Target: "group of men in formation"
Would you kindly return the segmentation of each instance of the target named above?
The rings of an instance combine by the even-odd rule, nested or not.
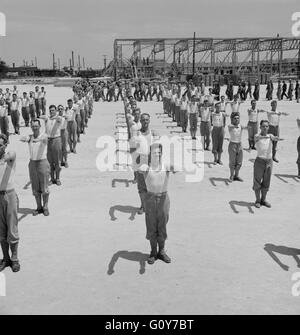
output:
[[[16,166],[16,152],[5,152],[11,135],[9,127],[10,119],[16,135],[20,135],[20,116],[22,115],[25,127],[31,126],[32,134],[19,137],[19,140],[28,144],[29,150],[29,174],[32,191],[38,208],[32,212],[34,216],[41,214],[48,216],[49,212],[48,204],[49,200],[49,185],[54,184],[61,186],[60,174],[62,165],[68,169],[68,145],[70,153],[76,153],[76,146],[80,139],[81,134],[84,134],[93,111],[93,88],[84,81],[73,87],[74,96],[67,100],[67,106],[50,104],[49,109],[49,114],[46,113],[46,93],[43,87],[36,86],[34,92],[19,94],[16,85],[11,92],[8,88],[4,92],[0,90],[0,123],[1,127],[0,142],[0,241],[3,254],[3,258],[0,264],[0,271],[10,266],[13,272],[18,272],[20,268],[18,253],[19,236],[18,231],[18,198],[14,188],[14,178]]]
[[[288,114],[277,110],[277,101],[272,99],[272,83],[268,82],[266,99],[271,100],[270,110],[257,109],[259,97],[259,85],[256,81],[253,93],[250,84],[241,83],[234,95],[232,82],[228,84],[225,93],[227,97],[220,95],[220,85],[216,81],[207,92],[204,84],[195,85],[190,81],[185,87],[178,83],[144,83],[126,84],[114,83],[106,85],[102,83],[92,84],[83,80],[76,83],[73,88],[74,96],[67,100],[67,105],[49,105],[49,116],[46,112],[46,92],[44,88],[36,86],[34,91],[19,93],[17,87],[0,91],[0,233],[0,239],[3,256],[0,266],[0,272],[9,265],[15,273],[21,269],[18,257],[18,248],[19,238],[17,224],[18,198],[14,189],[14,178],[16,162],[16,153],[6,151],[10,136],[9,127],[10,120],[16,135],[20,135],[20,115],[26,127],[31,126],[32,134],[20,137],[21,141],[27,143],[29,148],[29,176],[37,206],[32,215],[43,214],[48,217],[49,184],[61,185],[60,175],[61,167],[68,167],[68,144],[70,153],[76,153],[76,146],[80,141],[80,136],[84,134],[93,111],[93,101],[116,101],[120,98],[124,103],[124,107],[130,150],[132,157],[135,181],[141,201],[140,214],[145,213],[147,236],[150,242],[151,250],[148,263],[153,264],[157,258],[167,263],[172,262],[165,250],[165,243],[167,236],[166,226],[169,216],[168,180],[170,172],[175,173],[177,168],[165,164],[162,159],[163,147],[159,140],[159,134],[150,128],[150,115],[141,111],[136,102],[152,100],[162,101],[163,111],[185,133],[189,129],[192,140],[197,140],[198,126],[200,120],[200,132],[203,149],[210,150],[212,140],[212,152],[214,156],[214,164],[222,164],[223,142],[228,139],[229,166],[230,170],[229,181],[243,181],[239,174],[243,160],[242,133],[248,131],[249,150],[257,150],[257,156],[254,163],[253,182],[253,190],[256,198],[255,205],[258,208],[262,206],[271,207],[266,198],[270,185],[273,161],[278,162],[276,155],[277,142],[283,139],[279,137],[280,117]],[[299,103],[299,85],[297,81],[295,89],[291,84],[287,92],[285,82],[279,90],[278,101],[285,97],[291,101],[294,90],[296,99]],[[252,103],[247,110],[248,118],[247,126],[240,125],[240,106],[247,99],[248,93]],[[300,178],[300,135],[297,142],[298,160],[298,178]],[[229,138],[225,137],[227,123]],[[45,131],[40,131],[43,122]],[[259,121],[259,114],[265,116]],[[300,130],[300,118],[297,123]]]
[[[210,150],[210,143],[212,138],[212,152],[214,156],[214,164],[223,165],[221,158],[223,150],[223,143],[225,139],[229,141],[228,149],[230,174],[228,182],[243,181],[239,174],[243,160],[242,134],[246,129],[248,133],[249,150],[256,150],[257,156],[254,163],[253,178],[253,190],[255,194],[255,207],[259,209],[262,205],[270,209],[271,205],[266,199],[271,180],[273,162],[279,162],[276,156],[277,142],[283,140],[280,136],[280,118],[289,114],[277,110],[277,100],[271,100],[269,110],[257,109],[257,101],[259,97],[259,89],[253,92],[256,99],[252,99],[249,108],[247,109],[248,123],[244,126],[240,124],[240,107],[247,97],[239,94],[245,90],[239,88],[232,100],[218,94],[218,87],[214,86],[208,89],[208,94],[206,94],[204,85],[196,86],[190,82],[185,89],[179,84],[161,84],[161,91],[163,106],[163,111],[177,126],[182,128],[182,132],[187,132],[188,123],[192,140],[197,140],[198,125],[200,120],[200,134],[204,150]],[[166,230],[169,214],[169,201],[167,190],[169,172],[176,172],[174,167],[166,167],[161,160],[163,147],[159,142],[159,135],[149,127],[150,121],[150,114],[142,113],[132,92],[128,92],[124,99],[125,114],[128,129],[130,152],[131,152],[134,171],[134,178],[137,185],[141,203],[140,214],[145,213],[147,233],[146,238],[150,240],[151,251],[148,261],[151,265],[158,258],[168,263],[172,260],[166,254],[164,248],[167,235]],[[297,154],[298,177],[300,180],[300,135],[297,142]],[[230,119],[227,126],[229,137],[225,138],[226,118]],[[297,118],[297,124],[300,131],[300,118]],[[249,97],[253,98],[251,90]]]

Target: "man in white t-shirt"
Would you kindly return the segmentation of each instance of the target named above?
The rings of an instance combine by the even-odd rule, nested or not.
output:
[[[60,167],[62,151],[61,134],[61,128],[64,119],[60,116],[59,116],[55,105],[50,105],[49,108],[50,117],[46,117],[45,115],[41,115],[40,118],[45,120],[45,131],[48,136],[47,158],[49,162],[50,166],[50,175],[51,179],[50,183],[55,184],[59,186],[61,185],[60,177],[61,165]]]
[[[134,168],[137,172],[136,175],[138,192],[141,200],[141,206],[139,211],[139,215],[143,213],[145,209],[145,193],[147,192],[147,188],[145,182],[143,174],[138,171],[138,168],[143,164],[148,164],[148,158],[150,150],[150,147],[158,136],[158,134],[154,131],[149,128],[150,120],[150,115],[144,112],[141,116],[141,128],[138,135],[135,140],[136,145],[136,149],[132,157]]]
[[[271,206],[266,200],[266,196],[270,186],[272,171],[273,162],[272,155],[272,143],[282,140],[277,136],[268,133],[269,127],[269,120],[261,120],[260,125],[261,132],[255,135],[255,142],[257,151],[257,155],[256,159],[254,163],[254,168],[253,189],[256,196],[256,200],[255,205],[258,209],[262,205],[270,208]]]
[[[6,135],[8,141],[9,143],[9,123],[7,106],[5,103],[5,102],[4,98],[0,98],[0,129],[2,134]]]
[[[230,175],[229,182],[235,181],[233,180],[243,182],[243,179],[239,177],[239,172],[242,165],[243,159],[242,135],[244,129],[248,128],[240,125],[240,114],[237,112],[233,112],[231,115],[231,123],[228,127],[230,137],[230,141],[228,147],[229,159]]]
[[[280,130],[279,127],[280,119],[281,115],[283,115],[287,116],[288,114],[284,112],[278,112],[277,109],[277,102],[278,101],[274,100],[271,103],[271,111],[267,112],[268,122],[269,120],[269,126],[268,133],[269,133],[275,136],[279,137]],[[277,145],[277,141],[273,142],[272,152],[273,162],[274,160],[277,164],[279,161],[276,157]]]
[[[29,168],[29,174],[32,187],[32,191],[36,201],[37,209],[33,213],[34,217],[35,216],[42,213],[46,216],[50,215],[49,214],[48,206],[49,194],[49,190],[48,186],[49,182],[50,167],[47,158],[47,151],[48,135],[40,133],[41,123],[40,125],[40,120],[36,119],[36,120],[31,121],[31,126],[33,133],[32,135],[22,137],[20,141],[28,143],[29,149],[30,161],[28,166]]]
[[[149,264],[153,264],[157,258],[169,264],[171,261],[170,257],[166,254],[165,247],[165,242],[167,238],[167,231],[166,227],[169,217],[169,212],[170,202],[168,194],[168,181],[170,172],[176,173],[174,167],[170,166],[164,165],[162,161],[162,144],[158,143],[155,143],[150,146],[148,163],[141,165],[139,169],[144,178],[147,190],[145,196],[145,209],[146,213],[145,217],[146,221],[146,238],[150,241],[151,251],[148,261]]]

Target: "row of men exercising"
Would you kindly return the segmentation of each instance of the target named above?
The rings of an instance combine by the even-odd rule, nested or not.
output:
[[[46,104],[45,95],[43,99],[34,97],[34,93],[30,91],[29,95],[24,91],[22,97],[18,97],[18,93],[12,93],[12,100],[8,101],[0,96],[0,125],[1,133],[5,134],[9,139],[9,120],[8,116],[10,115],[15,134],[20,134],[20,117],[21,113],[26,127],[28,127],[30,120],[34,120],[34,119],[46,114]],[[75,103],[79,110],[84,111],[87,115],[92,108],[93,102],[93,95],[91,89],[86,95],[81,92],[75,93],[73,98]],[[82,123],[81,128],[82,130],[83,125]]]

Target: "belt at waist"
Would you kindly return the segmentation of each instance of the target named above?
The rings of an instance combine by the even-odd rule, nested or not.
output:
[[[155,193],[151,192],[147,192],[147,195],[158,197],[161,197],[167,195],[167,192]]]
[[[48,137],[49,142],[51,140],[52,140],[56,139],[61,137],[62,136],[58,136],[54,137]]]
[[[14,189],[9,189],[11,190],[0,190],[0,195],[4,195],[9,193],[14,192]]]

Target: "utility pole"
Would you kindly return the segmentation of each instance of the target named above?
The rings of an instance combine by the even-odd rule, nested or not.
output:
[[[83,56],[83,69],[85,69],[85,60]]]
[[[35,67],[37,67],[37,57],[35,55]]]
[[[55,54],[53,52],[53,70],[55,70]]]
[[[103,55],[104,59],[104,69],[106,69],[107,61],[107,55]]]
[[[72,51],[72,68],[74,68],[74,51]]]
[[[195,33],[194,31],[193,42],[193,62],[192,73],[194,77],[195,71]]]

